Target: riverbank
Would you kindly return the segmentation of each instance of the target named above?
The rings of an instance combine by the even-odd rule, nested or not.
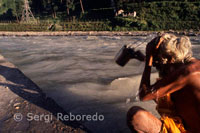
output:
[[[126,32],[120,31],[120,32],[102,31],[75,31],[57,32],[15,32],[1,31],[0,34],[0,36],[145,36],[151,34],[156,34],[160,32],[165,32],[177,34],[182,35],[195,36],[200,35],[200,32],[188,31],[136,31]]]
[[[35,84],[19,70],[16,66],[9,62],[2,56],[0,54],[0,113],[0,132],[66,132],[81,133],[85,133],[89,131],[77,122],[73,121],[65,121],[60,119],[58,120],[57,114],[59,113],[64,116],[69,114],[62,109],[52,98],[46,96],[39,87]]]

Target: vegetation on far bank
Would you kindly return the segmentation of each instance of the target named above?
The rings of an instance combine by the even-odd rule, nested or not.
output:
[[[35,17],[36,21],[22,22],[20,20],[21,13],[23,9],[23,0],[0,0],[0,31],[136,31],[140,30],[145,31],[152,30],[150,31],[165,30],[189,30],[200,31],[200,0],[165,0],[161,1],[157,0],[103,0],[98,2],[94,4],[94,1],[90,0],[30,0],[30,6]],[[119,10],[123,10],[123,13],[116,15]],[[136,16],[131,15],[135,10]],[[83,7],[81,9],[81,2]]]

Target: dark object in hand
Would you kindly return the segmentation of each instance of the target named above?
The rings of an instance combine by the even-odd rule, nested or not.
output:
[[[135,51],[134,48],[127,47],[125,44],[120,50],[115,57],[115,61],[118,65],[123,66],[125,66],[128,62],[129,60],[134,58],[140,60],[138,61],[143,61],[145,60],[145,56],[142,52],[138,50],[139,51]]]

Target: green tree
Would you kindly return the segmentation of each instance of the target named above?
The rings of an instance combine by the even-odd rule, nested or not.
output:
[[[19,17],[21,14],[23,7],[23,0],[0,0],[0,15],[7,14],[11,17],[15,17],[17,21],[18,20],[19,22]]]
[[[80,0],[80,2],[82,13],[84,13],[84,9],[83,5],[82,0]]]
[[[57,17],[57,13],[60,7],[62,1],[58,0],[43,0],[42,4],[43,4],[45,11],[46,12],[51,14],[53,18],[56,18]]]
[[[74,11],[75,9],[74,0],[66,0],[66,5],[67,15],[70,15],[70,10]]]
[[[21,15],[22,15],[23,5],[23,3],[24,5],[23,0],[14,0],[13,13],[13,14],[16,18],[16,19],[19,23],[20,19]]]

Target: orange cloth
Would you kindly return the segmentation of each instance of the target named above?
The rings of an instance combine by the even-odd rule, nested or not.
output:
[[[180,118],[178,117],[169,117],[164,115],[161,117],[161,121],[163,122],[162,130],[161,128],[161,133],[190,133],[186,131],[184,127]]]
[[[157,102],[157,110],[161,116],[161,120],[163,124],[161,131],[161,133],[190,133],[186,131],[183,124],[182,125],[182,121],[180,117],[177,117],[177,115],[174,108],[174,105],[171,99],[171,95],[169,94],[167,94],[167,95],[163,97],[158,99]]]

